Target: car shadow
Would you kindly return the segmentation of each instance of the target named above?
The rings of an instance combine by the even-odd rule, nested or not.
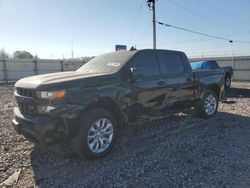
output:
[[[242,88],[228,88],[230,89],[226,89],[225,93],[225,97],[230,98],[250,98],[250,89]]]
[[[204,181],[206,185],[210,186],[212,182],[219,187],[218,180],[226,182],[227,178],[236,178],[232,172],[228,170],[232,164],[227,162],[229,157],[236,161],[242,160],[242,156],[250,156],[250,136],[249,138],[250,130],[246,128],[250,125],[250,117],[222,112],[218,112],[216,116],[207,120],[200,119],[190,115],[181,115],[177,117],[170,117],[165,120],[154,122],[150,122],[134,125],[129,125],[125,130],[119,142],[107,156],[101,159],[95,160],[80,159],[72,155],[64,156],[43,152],[38,149],[33,150],[30,157],[36,185],[39,187],[48,187],[52,186],[61,187],[87,187],[132,186],[149,186],[154,183],[159,186],[164,185],[168,187],[176,186],[175,182],[179,182],[179,185],[190,185],[190,178],[195,175],[197,178],[191,180],[193,185],[198,183],[205,177],[211,179],[210,183]],[[236,156],[232,155],[239,142],[242,149]],[[250,172],[249,168],[242,172],[247,178]],[[217,160],[212,160],[204,166],[204,160],[207,160],[215,158]],[[222,177],[218,178],[221,171],[225,173]],[[188,173],[184,173],[182,169],[189,169]],[[177,128],[169,128],[175,124]],[[178,132],[172,131],[180,128]],[[209,169],[214,170],[211,173]],[[153,179],[157,179],[156,183]]]

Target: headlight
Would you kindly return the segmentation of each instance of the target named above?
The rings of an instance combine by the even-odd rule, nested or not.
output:
[[[39,91],[37,92],[38,98],[45,99],[60,99],[64,97],[66,93],[65,90],[59,90],[57,91]]]

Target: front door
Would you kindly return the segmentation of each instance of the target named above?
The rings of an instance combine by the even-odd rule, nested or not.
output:
[[[142,118],[146,118],[150,117],[157,116],[160,111],[163,102],[165,98],[165,91],[164,89],[165,85],[161,83],[159,65],[156,56],[156,52],[152,50],[145,50],[140,52],[139,52],[135,58],[128,67],[129,69],[133,68],[138,69],[143,73],[142,77],[133,81],[129,83],[129,87],[131,91],[129,98],[128,107],[128,113],[131,117]]]

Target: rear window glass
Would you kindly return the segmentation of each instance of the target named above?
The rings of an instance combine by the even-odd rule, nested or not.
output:
[[[185,71],[184,65],[181,57],[178,53],[164,52],[158,52],[158,57],[162,74],[166,75],[181,74]]]

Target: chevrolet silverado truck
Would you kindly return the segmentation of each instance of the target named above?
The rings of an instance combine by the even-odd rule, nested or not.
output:
[[[195,107],[196,114],[200,117],[208,118],[216,114],[218,106],[218,102],[224,95],[224,70],[202,70],[192,71],[190,64],[186,56],[183,52],[164,50],[158,50],[144,49],[146,50],[124,51],[114,52],[101,55],[93,59],[75,71],[64,72],[39,75],[24,78],[16,82],[14,94],[18,105],[14,109],[14,113],[13,126],[18,133],[22,134],[29,140],[39,145],[68,144],[78,156],[93,159],[101,157],[109,152],[117,139],[119,130],[126,124],[164,116],[166,117],[179,111]]]
[[[193,69],[223,69],[225,74],[225,86],[226,88],[230,88],[231,84],[231,82],[233,74],[233,70],[232,66],[222,67],[221,68],[215,60],[210,60],[206,61],[202,61],[196,62],[191,63],[192,70]]]

